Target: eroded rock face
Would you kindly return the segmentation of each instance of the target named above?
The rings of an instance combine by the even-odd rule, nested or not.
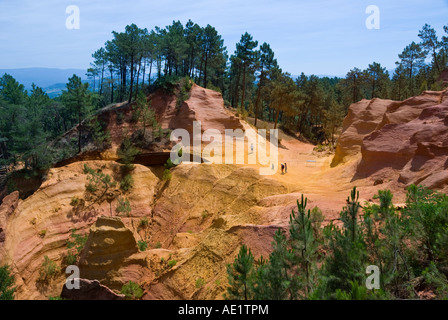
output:
[[[448,165],[448,90],[443,91],[425,91],[422,95],[399,102],[386,100],[374,99],[370,102],[364,100],[351,106],[348,114],[344,121],[344,130],[338,142],[337,150],[332,165],[342,162],[348,155],[361,154],[361,159],[356,170],[355,178],[373,177],[375,181],[396,179],[400,183],[407,185],[414,184],[421,184],[434,189],[441,189],[446,188],[448,181],[447,169]]]
[[[73,198],[86,199],[86,176],[83,172],[84,163],[97,170],[101,170],[119,180],[121,176],[119,163],[111,161],[90,161],[74,163],[60,168],[54,168],[49,171],[47,179],[35,193],[26,199],[20,201],[17,194],[13,193],[4,199],[0,207],[0,226],[5,236],[5,241],[0,243],[0,263],[10,265],[16,279],[17,290],[16,299],[45,299],[50,296],[59,296],[66,277],[64,259],[69,250],[66,242],[71,239],[71,230],[75,228],[78,235],[88,234],[90,228],[95,222],[99,216],[112,214],[117,216],[117,199],[112,200],[111,206],[106,200],[99,203],[86,202],[84,206],[72,206],[71,202]],[[138,221],[142,216],[150,216],[152,211],[152,205],[159,180],[150,169],[137,164],[132,174],[136,186],[124,195],[130,202],[132,210],[129,217],[122,217],[130,227],[132,220]],[[39,271],[46,255],[61,268],[61,272],[46,287],[38,287],[37,282]]]
[[[190,97],[179,106],[176,95],[165,92],[161,89],[156,91],[146,98],[151,101],[151,108],[155,113],[156,120],[162,129],[186,129],[189,133],[193,140],[193,121],[201,121],[202,132],[208,129],[215,129],[224,134],[226,129],[239,129],[244,130],[244,125],[229,111],[225,109],[221,93],[193,84],[190,93]],[[110,144],[101,148],[93,144],[87,136],[83,137],[86,151],[76,156],[61,161],[56,165],[63,166],[78,161],[97,160],[119,160],[117,152],[126,136],[133,137],[134,140],[142,142],[142,137],[134,138],[138,131],[142,129],[142,124],[132,120],[135,106],[135,102],[130,104],[120,103],[107,106],[98,112],[98,120],[106,125],[105,129],[110,135]],[[140,145],[143,153],[157,153],[170,151],[174,143],[170,141],[169,136],[156,139],[152,133],[152,128],[148,127],[146,133],[146,142]],[[71,139],[78,136],[77,125],[66,133],[58,141],[58,146],[63,147]]]
[[[222,95],[218,92],[208,89],[206,89],[194,84],[191,90],[190,98],[182,104],[176,116],[170,119],[169,128],[174,129],[179,128],[183,128],[190,132],[190,135],[193,132],[192,127],[193,121],[201,121],[202,131],[210,129],[218,130],[222,133],[224,133],[225,129],[244,129],[242,123],[229,112],[225,110]]]
[[[363,176],[374,174],[380,175],[382,170],[389,167],[399,171],[398,181],[407,185],[412,184],[421,184],[433,189],[442,189],[447,185],[448,151],[448,104],[446,100],[443,104],[425,108],[417,118],[407,123],[386,125],[380,130],[365,138],[362,150],[362,160],[358,168],[358,175]]]
[[[338,140],[335,155],[331,165],[335,166],[346,161],[351,157],[359,153],[364,139],[368,135],[376,130],[379,125],[382,121],[386,110],[391,106],[396,105],[396,102],[389,100],[376,99],[370,100],[364,100],[361,101],[350,106],[348,113],[343,122],[342,133]]]
[[[0,243],[5,242],[6,238],[6,230],[7,222],[10,216],[13,214],[17,207],[19,202],[19,192],[15,191],[4,198],[0,205]]]
[[[79,289],[73,289],[69,290],[64,284],[61,294],[61,298],[72,300],[124,300],[125,296],[122,294],[118,294],[114,292],[106,286],[102,285],[97,280],[79,279],[75,279],[78,280],[80,285]]]
[[[87,210],[87,206],[75,210],[69,203],[73,197],[84,197],[86,179],[82,172],[83,163],[75,163],[68,166],[50,170],[49,178],[35,194],[19,203],[6,224],[6,231],[15,234],[0,245],[0,259],[11,265],[17,280],[17,299],[46,299],[50,296],[60,295],[66,280],[64,258],[68,253],[67,243],[72,229],[77,229],[77,235],[90,234],[79,259],[80,277],[86,280],[85,293],[63,293],[67,299],[101,299],[116,298],[106,288],[117,294],[125,283],[132,281],[140,285],[144,291],[143,299],[221,299],[226,289],[227,278],[226,265],[234,260],[242,243],[248,244],[256,258],[267,257],[271,251],[271,243],[276,230],[287,227],[291,210],[297,210],[296,200],[300,198],[300,193],[290,193],[289,187],[272,178],[260,175],[255,168],[231,165],[183,164],[172,170],[172,178],[168,181],[159,181],[148,168],[137,166],[133,173],[135,183],[133,189],[125,195],[130,201],[133,210],[130,216],[110,217],[110,207],[107,201],[96,205],[92,211]],[[45,287],[36,286],[39,270],[46,255],[61,268],[61,272]],[[114,162],[88,162],[90,167],[113,173],[118,165]],[[137,251],[136,241],[148,241],[148,248],[144,251]],[[139,226],[144,217],[149,224],[144,231]],[[45,237],[38,236],[41,229],[47,229]],[[202,287],[195,285],[199,278],[205,283]]]
[[[91,228],[87,241],[80,258],[79,265],[81,275],[85,278],[102,280],[107,278],[110,271],[118,269],[125,259],[138,251],[136,241],[131,230],[125,227],[125,226],[119,217],[110,217],[100,216]]]

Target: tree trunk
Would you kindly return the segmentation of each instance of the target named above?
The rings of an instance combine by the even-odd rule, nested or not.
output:
[[[131,56],[131,69],[130,82],[131,80],[130,87],[130,91],[129,96],[128,103],[131,103],[132,97],[133,88],[134,74],[134,58],[135,57]]]
[[[137,95],[139,90],[139,76],[141,68],[141,61],[140,59],[137,75],[136,73],[137,77],[136,85],[135,96],[135,100],[137,99]]]
[[[257,90],[257,96],[255,106],[255,124],[254,122],[255,127],[257,126],[257,122],[259,105],[261,100],[261,93],[263,82],[264,76],[263,71],[262,69],[260,76],[260,81]]]
[[[440,69],[437,59],[437,54],[434,48],[433,51],[433,56],[436,67],[437,70],[440,75]]]
[[[153,61],[151,58],[150,63],[150,67],[148,79],[148,84],[150,87],[151,83],[151,74]]]
[[[146,62],[147,61],[143,60],[143,68],[142,83],[142,89],[144,89],[144,85],[146,70]]]
[[[82,119],[81,112],[81,106],[79,106],[78,115],[78,152],[80,155],[82,147],[81,149],[82,130],[81,127],[82,129],[81,123]]]
[[[207,71],[208,59],[208,55],[209,54],[205,53],[205,58],[204,73],[204,88],[207,88]]]
[[[277,125],[280,112],[280,111],[281,110],[277,109],[275,114],[275,118],[274,129],[277,129]]]
[[[111,96],[110,100],[112,104],[113,102],[113,96],[114,88],[113,77],[113,73],[112,69],[110,70],[111,76]]]
[[[103,87],[104,71],[105,67],[103,63],[103,65],[101,74],[100,89],[99,95],[101,96],[102,95]]]
[[[246,82],[246,67],[244,63],[243,66],[243,82],[242,92],[241,107],[242,112],[244,109],[245,94]]]

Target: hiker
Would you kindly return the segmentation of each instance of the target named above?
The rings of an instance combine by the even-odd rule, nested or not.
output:
[[[281,167],[281,171],[283,175],[284,173],[284,165],[282,162]]]
[[[253,143],[251,143],[251,153],[253,153],[253,147],[254,149]]]
[[[285,161],[284,165],[285,169],[285,173],[287,173],[287,165]]]

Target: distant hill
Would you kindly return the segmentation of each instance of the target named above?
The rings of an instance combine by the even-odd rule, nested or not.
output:
[[[65,87],[65,85],[70,77],[74,74],[78,75],[83,80],[87,80],[86,74],[86,70],[82,69],[68,69],[46,68],[21,68],[19,69],[0,69],[0,76],[6,73],[12,76],[20,83],[24,85],[27,90],[31,89],[33,83],[42,88],[52,97],[58,96]]]

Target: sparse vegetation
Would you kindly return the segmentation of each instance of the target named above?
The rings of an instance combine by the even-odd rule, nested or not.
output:
[[[163,173],[163,175],[162,179],[165,180],[171,180],[172,176],[171,171],[169,169],[165,169]]]
[[[179,82],[179,92],[177,96],[176,107],[180,108],[184,101],[188,100],[189,98],[189,94],[191,90],[192,86],[192,82],[188,76],[184,77],[186,78],[182,78]]]
[[[201,214],[201,223],[205,221],[203,220],[205,220],[210,216],[210,212],[209,214],[208,210],[205,209]]]
[[[15,283],[15,279],[13,275],[11,275],[11,271],[9,266],[8,265],[4,265],[0,267],[0,300],[14,300],[14,294],[16,290]]]
[[[177,261],[175,260],[169,260],[168,263],[169,268],[170,268],[174,267],[177,263]]]
[[[124,167],[124,173],[127,174],[134,170],[135,167],[133,163],[136,155],[138,155],[140,152],[137,148],[133,146],[131,139],[129,137],[125,136],[121,145],[117,152],[118,156],[123,164],[124,164],[123,169]]]
[[[354,187],[340,215],[341,225],[329,224],[322,229],[320,225],[323,219],[319,209],[306,210],[307,199],[303,198],[298,204],[298,211],[291,214],[289,226],[289,237],[279,229],[275,235],[272,252],[267,260],[262,257],[256,262],[249,248],[243,245],[234,263],[227,266],[229,285],[225,298],[230,299],[362,299],[408,299],[417,298],[416,287],[425,288],[438,299],[445,299],[448,292],[448,280],[445,273],[448,257],[445,249],[448,245],[448,196],[414,184],[408,188],[406,207],[400,211],[392,205],[393,194],[388,190],[379,190],[375,197],[380,204],[366,203],[361,207],[358,191]],[[371,265],[379,266],[380,274],[380,289],[369,290],[365,287],[366,268]]]
[[[69,249],[66,257],[65,258],[65,263],[68,265],[72,265],[76,264],[77,261],[80,254],[85,246],[86,242],[87,242],[88,236],[87,234],[83,235],[80,235],[76,233],[77,229],[73,229],[72,228],[70,237],[67,241],[67,248]]]
[[[132,281],[129,281],[129,282],[122,286],[121,293],[125,295],[126,299],[130,300],[134,300],[139,299],[143,296],[143,289],[136,283]]]
[[[74,196],[71,199],[70,204],[71,206],[76,207],[80,205],[81,204],[81,200],[78,197]],[[87,187],[86,188],[87,190]]]
[[[146,250],[148,246],[147,242],[145,241],[143,241],[139,240],[138,243],[138,247],[140,251],[146,251]]]
[[[118,199],[118,204],[116,208],[116,212],[120,215],[120,214],[124,214],[126,216],[130,216],[131,211],[132,211],[129,200],[127,198],[123,198],[121,197],[119,198]]]
[[[162,246],[160,242],[157,242],[154,247],[157,249],[161,248]]]
[[[143,217],[140,221],[139,223],[139,227],[142,228],[147,228],[149,225],[149,221],[147,217]]]
[[[61,271],[60,267],[56,264],[56,262],[48,258],[46,255],[39,271],[38,281],[47,282],[48,282],[59,274]]]
[[[134,180],[131,174],[126,174],[120,183],[120,187],[123,191],[127,192],[128,191],[132,188],[134,184]]]
[[[205,280],[202,278],[198,278],[195,283],[195,287],[197,288],[201,288],[205,283]]]
[[[102,202],[104,195],[111,189],[116,187],[116,183],[109,174],[105,174],[100,170],[95,170],[91,168],[86,164],[84,164],[84,172],[87,176],[88,183],[86,185],[86,190],[93,198],[93,202]]]
[[[44,238],[47,232],[47,231],[48,230],[44,229],[40,231],[39,232],[39,236],[42,238]]]

